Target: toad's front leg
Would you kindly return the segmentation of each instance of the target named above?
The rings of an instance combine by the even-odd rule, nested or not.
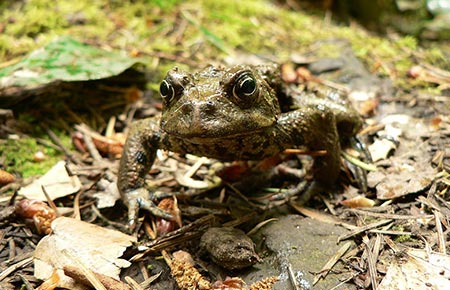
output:
[[[172,219],[173,217],[156,206],[153,201],[161,197],[156,194],[149,191],[145,186],[145,177],[154,162],[157,150],[159,147],[160,141],[159,118],[150,118],[142,120],[135,121],[131,126],[120,162],[118,177],[118,188],[121,195],[122,199],[128,208],[128,218],[130,227],[134,228],[138,214],[140,208],[150,211],[153,215],[168,219]]]

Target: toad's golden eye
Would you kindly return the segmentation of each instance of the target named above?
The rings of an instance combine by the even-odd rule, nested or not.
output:
[[[245,101],[250,100],[255,96],[257,95],[257,84],[256,80],[253,75],[249,72],[244,72],[237,78],[234,86],[232,91],[235,98],[236,97],[237,98]]]
[[[175,96],[175,92],[174,88],[167,80],[163,80],[160,85],[160,94],[163,99],[166,103],[169,103],[171,99]]]

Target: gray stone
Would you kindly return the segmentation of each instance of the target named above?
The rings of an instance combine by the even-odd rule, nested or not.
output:
[[[279,275],[280,281],[274,285],[274,290],[285,290],[294,289],[289,278],[288,265],[290,264],[292,270],[295,278],[302,289],[330,289],[334,287],[351,276],[351,272],[340,262],[335,265],[325,279],[321,280],[314,286],[312,286],[315,273],[318,273],[330,258],[334,256],[343,243],[337,244],[337,237],[348,232],[348,231],[342,227],[295,215],[288,215],[268,225],[264,228],[262,233],[264,237],[266,246],[271,251],[271,255],[263,257],[264,262],[256,265],[243,279],[249,284],[262,278],[274,275]],[[355,289],[353,285],[345,283],[334,289]]]

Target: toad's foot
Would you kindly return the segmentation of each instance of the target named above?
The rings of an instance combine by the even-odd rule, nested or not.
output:
[[[169,220],[173,220],[174,216],[157,207],[154,202],[156,200],[167,197],[171,196],[171,194],[162,192],[151,192],[144,188],[138,188],[129,191],[125,193],[125,202],[128,207],[128,221],[130,229],[134,229],[136,225],[138,217],[139,211],[141,209],[147,210],[154,216],[160,217]]]
[[[363,142],[357,137],[350,138],[350,144],[353,149],[360,153],[360,160],[365,163],[370,164],[373,162],[370,154],[367,148]],[[367,179],[367,173],[366,169],[362,167],[355,164],[352,164],[351,168],[354,174],[357,183],[359,188],[363,193],[367,192],[368,188]]]
[[[302,181],[294,188],[290,189],[278,194],[271,197],[271,200],[287,200],[296,197],[295,204],[300,205],[304,205],[315,196],[322,194],[325,192],[334,191],[337,189],[329,185],[324,185],[318,182],[314,181]]]

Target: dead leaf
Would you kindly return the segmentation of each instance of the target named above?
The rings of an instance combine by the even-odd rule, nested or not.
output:
[[[171,214],[174,218],[173,220],[168,220],[161,218],[156,218],[156,228],[159,236],[164,235],[178,228],[182,227],[181,212],[178,207],[178,203],[176,198],[164,198],[159,202],[158,207],[164,211]]]
[[[389,160],[393,162],[393,166],[384,170],[380,170],[376,172],[369,172],[367,179],[369,187],[375,187],[377,192],[377,198],[382,200],[391,199],[407,195],[407,194],[416,193],[424,190],[430,185],[434,178],[436,171],[431,165],[430,161],[418,162],[413,162],[405,163],[406,160],[398,157],[391,157]]]
[[[117,231],[104,228],[71,218],[61,217],[54,220],[52,224],[52,234],[43,238],[37,246],[34,254],[35,274],[36,278],[46,280],[50,278],[54,270],[56,269],[61,279],[59,287],[65,287],[71,289],[86,289],[70,278],[64,275],[63,270],[64,266],[72,266],[76,263],[70,256],[63,254],[65,251],[70,253],[81,261],[92,271],[119,280],[120,269],[131,266],[129,261],[119,258],[132,243],[137,241],[135,237],[129,236]]]
[[[397,146],[396,147],[395,143],[388,139],[384,138],[382,139],[378,139],[372,144],[368,146],[368,149],[372,158],[373,162],[375,162],[381,160],[386,159],[392,151],[393,150],[395,150]]]
[[[401,257],[397,256],[388,269],[386,275],[378,287],[379,290],[388,290],[413,289],[417,290],[426,289],[450,289],[450,269],[448,265],[450,265],[450,256],[444,254],[434,253],[429,253],[424,250],[412,249],[407,249]]]
[[[97,187],[102,190],[93,194],[94,197],[97,198],[97,207],[101,209],[103,208],[107,208],[112,207],[115,205],[116,201],[120,199],[120,194],[117,186],[117,182],[116,181],[112,182],[104,178],[103,178],[97,183]]]
[[[69,176],[69,175],[65,167],[65,161],[59,161],[56,165],[51,168],[46,174],[29,185],[20,189],[19,194],[26,197],[26,198],[31,199],[43,201],[48,201],[42,189],[43,186],[49,195],[52,200],[72,194],[80,190],[81,184],[77,176]]]
[[[292,64],[287,63],[281,65],[281,76],[283,80],[284,81],[288,83],[295,83],[297,80],[297,74]]]

